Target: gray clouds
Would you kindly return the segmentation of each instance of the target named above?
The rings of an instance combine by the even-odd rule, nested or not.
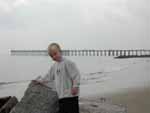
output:
[[[149,36],[149,18],[150,14],[149,5],[150,7],[149,0],[0,0],[0,36],[7,39],[0,39],[1,40],[9,40],[11,36],[11,45],[4,48],[25,49],[43,49],[52,41],[58,42],[62,44],[66,48],[87,48],[108,49],[112,48],[112,49],[149,48],[150,37]],[[1,46],[5,46],[3,43]]]

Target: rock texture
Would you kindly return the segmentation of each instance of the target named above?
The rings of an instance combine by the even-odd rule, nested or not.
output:
[[[33,82],[31,82],[28,87],[23,97],[19,103],[12,109],[10,113],[58,113],[58,97],[56,92],[49,88],[45,86],[40,84],[36,84]]]
[[[0,99],[0,113],[9,113],[12,108],[18,103],[18,101],[16,97],[14,97],[8,96],[10,97],[5,97]]]

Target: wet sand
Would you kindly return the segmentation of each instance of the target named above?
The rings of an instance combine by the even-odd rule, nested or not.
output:
[[[127,113],[150,113],[150,87],[145,87],[141,88],[127,89],[126,88],[126,92],[125,90],[118,92],[110,94],[107,94],[103,96],[96,95],[98,96],[89,97],[88,100],[92,102],[92,101],[96,101],[100,100],[104,102],[108,103],[112,105],[117,105],[125,107],[127,109]]]
[[[109,96],[108,96],[111,100],[112,103],[117,104],[121,104],[127,106],[127,112],[130,113],[150,113],[150,87],[145,87],[145,88],[129,89],[128,90],[128,91],[120,93],[113,94]]]

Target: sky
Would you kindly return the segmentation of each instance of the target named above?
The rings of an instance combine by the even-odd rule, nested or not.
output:
[[[150,1],[148,0],[0,0],[0,54],[7,54],[10,49],[41,49],[47,49],[48,43],[56,42],[60,44],[63,49],[150,49]]]

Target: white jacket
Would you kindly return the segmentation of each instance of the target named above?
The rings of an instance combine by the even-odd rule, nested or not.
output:
[[[79,71],[76,66],[75,63],[65,58],[62,58],[61,62],[55,62],[51,67],[47,74],[46,74],[42,80],[46,81],[53,81],[54,83],[55,88],[58,94],[59,99],[67,97],[70,97],[79,96],[79,91],[77,95],[72,95],[71,92],[72,87],[78,87],[79,89],[80,83],[80,75]],[[47,85],[48,87],[52,87],[52,85],[50,82],[46,84],[44,85]]]

